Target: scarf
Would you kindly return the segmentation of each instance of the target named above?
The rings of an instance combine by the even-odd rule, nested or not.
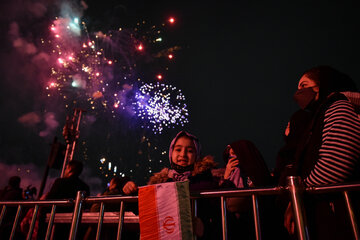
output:
[[[235,170],[230,173],[229,180],[235,184],[236,188],[244,188],[244,185],[243,180],[240,173],[240,168],[237,167]]]
[[[191,171],[187,171],[180,173],[173,169],[170,169],[168,173],[168,177],[172,179],[176,182],[181,181],[186,181],[189,177],[191,175]]]

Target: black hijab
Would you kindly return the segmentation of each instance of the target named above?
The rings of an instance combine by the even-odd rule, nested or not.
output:
[[[241,171],[241,175],[245,177],[249,177],[256,187],[266,186],[270,184],[270,174],[266,164],[260,152],[257,148],[251,141],[245,140],[239,140],[229,144],[235,153],[239,161],[239,167]],[[229,151],[227,147],[223,153],[223,158],[226,164],[228,161]]]

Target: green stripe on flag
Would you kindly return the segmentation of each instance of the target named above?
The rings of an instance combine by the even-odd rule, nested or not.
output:
[[[176,182],[177,194],[178,192],[179,209],[181,225],[182,240],[192,240],[193,238],[192,220],[191,213],[190,198],[189,187],[189,183],[190,182],[187,181],[183,182]]]

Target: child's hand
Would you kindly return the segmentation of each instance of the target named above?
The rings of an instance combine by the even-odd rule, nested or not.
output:
[[[224,175],[224,179],[228,179],[232,171],[238,166],[239,162],[239,161],[236,156],[232,156],[228,161],[228,163],[227,163]]]

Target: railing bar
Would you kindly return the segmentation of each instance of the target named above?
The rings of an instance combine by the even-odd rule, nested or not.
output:
[[[83,197],[84,199],[84,194],[80,191],[78,191],[77,194],[74,210],[71,226],[69,238],[69,240],[75,240],[80,217],[81,213],[82,203]]]
[[[0,217],[0,227],[1,225],[3,220],[6,212],[6,205],[3,205]]]
[[[72,206],[72,200],[62,200],[50,201],[46,201],[40,200],[42,201],[0,201],[1,204],[6,204],[4,205],[12,206],[16,205],[17,206],[21,204],[23,206],[33,206],[37,204],[41,203],[42,206],[49,206],[55,204],[56,204],[59,206]]]
[[[22,207],[23,206],[19,205],[17,211],[15,219],[11,233],[10,238],[8,239],[12,240],[14,238],[16,230],[16,228],[18,224],[21,212]]]
[[[50,216],[47,230],[45,240],[49,240],[51,235],[52,230],[55,216],[56,209],[56,205],[54,204],[52,207],[51,215]]]
[[[198,215],[198,202],[196,198],[194,201],[194,216],[197,217]]]
[[[233,190],[213,191],[208,191],[200,192],[193,194],[194,196],[207,197],[218,197],[222,196],[227,197],[250,196],[255,193],[258,195],[271,195],[283,193],[285,189],[282,187],[274,187],[272,188],[258,188]]]
[[[302,200],[300,192],[304,189],[301,188],[301,181],[300,177],[297,177],[291,176],[287,178],[288,182],[289,191],[291,196],[291,201],[293,209],[295,221],[298,237],[299,240],[305,240],[309,239],[308,231],[307,230],[306,219]]]
[[[327,193],[337,191],[350,191],[355,190],[359,191],[360,189],[360,185],[358,182],[357,184],[353,183],[348,183],[350,184],[333,185],[327,186],[316,186],[308,187],[306,190],[307,193]]]
[[[221,204],[222,220],[222,234],[223,240],[227,240],[227,227],[226,210],[226,202],[224,197],[222,195],[221,198]]]
[[[37,205],[39,204],[35,205],[32,218],[29,230],[27,236],[27,240],[31,240],[31,239],[33,232],[36,221],[37,215],[38,215],[39,205]]]
[[[120,201],[133,202],[137,202],[138,198],[137,196],[121,196],[113,195],[110,197],[90,197],[86,198],[84,202],[89,203],[97,203],[101,202],[108,203],[117,203]]]
[[[99,218],[98,222],[97,231],[96,240],[99,240],[101,235],[101,230],[103,222],[104,214],[104,204],[105,203],[101,202],[99,214]]]
[[[193,214],[196,219],[198,215],[198,203],[197,199],[193,199],[192,201],[193,205],[192,210],[193,208]],[[193,236],[194,234],[194,240],[197,240],[197,237],[194,231]],[[196,221],[198,220],[194,220],[192,221]]]
[[[261,235],[261,231],[260,220],[258,206],[258,200],[256,195],[254,194],[253,193],[252,198],[253,212],[255,228],[256,239],[259,240],[263,239],[262,238]]]
[[[124,203],[122,200],[120,203],[119,220],[118,227],[117,236],[117,240],[120,240],[122,235],[123,224],[124,220]]]
[[[348,211],[352,227],[355,239],[358,240],[359,240],[359,233],[357,223],[355,219],[355,215],[353,209],[350,197],[347,191],[343,191]]]

